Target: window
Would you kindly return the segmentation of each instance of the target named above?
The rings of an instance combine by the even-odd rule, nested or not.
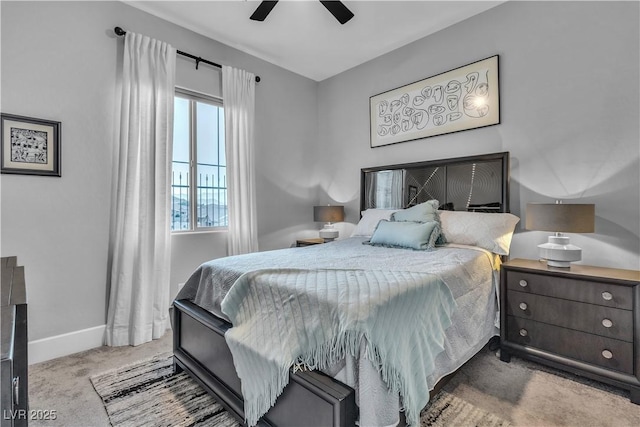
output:
[[[171,188],[172,195],[171,204],[172,214],[171,231],[191,231],[228,226],[225,146],[224,111],[221,100],[189,92],[181,89],[176,91],[174,107],[173,161],[172,165]]]

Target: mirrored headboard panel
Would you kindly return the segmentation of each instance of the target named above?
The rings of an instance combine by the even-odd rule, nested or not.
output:
[[[409,207],[436,198],[440,203],[441,209],[483,212],[509,212],[509,152],[491,154],[368,168],[361,169],[361,211],[371,208],[398,209]]]

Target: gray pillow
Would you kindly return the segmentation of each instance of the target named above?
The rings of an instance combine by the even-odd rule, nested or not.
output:
[[[370,240],[364,243],[376,246],[411,249],[416,250],[427,250],[431,249],[435,246],[435,242],[440,233],[440,225],[437,221],[419,222],[412,222],[408,221],[396,222],[381,220],[378,224]]]

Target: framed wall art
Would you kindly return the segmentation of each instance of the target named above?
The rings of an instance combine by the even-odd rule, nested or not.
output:
[[[412,140],[493,125],[500,123],[499,83],[498,68],[498,54],[491,57],[433,76],[405,86],[370,97],[370,142],[372,148]]]
[[[1,140],[2,148],[0,152],[1,165],[0,172],[4,174],[18,174],[52,176],[61,177],[61,123],[53,121],[7,114],[2,113],[1,118]]]

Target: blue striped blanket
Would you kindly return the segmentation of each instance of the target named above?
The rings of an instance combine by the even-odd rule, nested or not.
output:
[[[291,269],[264,269],[243,274],[233,285],[222,302],[222,312],[231,320],[233,327],[228,330],[225,337],[233,356],[237,372],[241,380],[246,422],[252,426],[268,411],[289,381],[289,370],[294,364],[302,363],[312,369],[324,369],[350,355],[357,357],[364,339],[368,345],[365,356],[377,366],[383,380],[392,392],[400,393],[409,425],[419,425],[419,412],[429,400],[429,386],[425,380],[434,368],[435,357],[443,350],[444,331],[449,326],[456,304],[450,290],[438,276],[427,273],[396,271],[322,269],[318,270]]]

